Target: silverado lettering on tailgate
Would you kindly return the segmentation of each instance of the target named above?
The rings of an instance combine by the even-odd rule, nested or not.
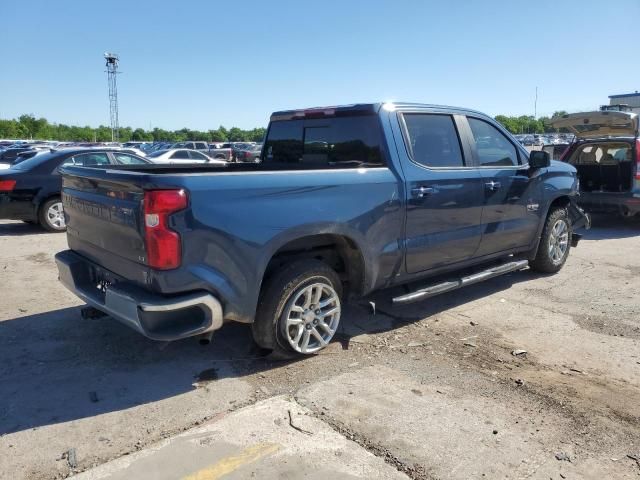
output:
[[[78,198],[63,192],[63,207],[70,211],[74,210],[87,215],[105,220],[113,223],[130,226],[137,229],[137,224],[133,209],[125,207],[120,207],[116,205],[108,206]]]

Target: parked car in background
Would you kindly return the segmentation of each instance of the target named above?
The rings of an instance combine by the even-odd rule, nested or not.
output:
[[[255,163],[260,161],[260,159],[262,148],[262,144],[254,144],[256,145],[251,145],[245,148],[239,149],[236,153],[236,162],[248,162]]]
[[[176,149],[188,149],[200,151],[204,152],[208,152],[210,148],[207,142],[201,141],[186,141],[182,142],[174,143],[171,148]]]
[[[234,142],[229,145],[231,145],[232,153],[231,160],[234,161],[238,161],[238,153],[242,150],[246,149],[252,146],[254,144],[247,142]]]
[[[223,147],[222,144],[210,144],[210,149],[208,153],[208,156],[214,159],[228,161],[230,161],[232,157],[232,149]]]
[[[533,146],[534,142],[534,138],[533,135],[524,135],[522,138],[521,143],[525,146]]]
[[[357,298],[381,288],[428,280],[428,284],[405,290],[392,300],[396,304],[405,304],[528,267],[547,274],[559,271],[581,236],[575,231],[589,221],[575,203],[578,184],[574,167],[550,160],[544,151],[527,152],[503,127],[486,115],[462,108],[394,103],[275,112],[270,118],[261,163],[231,164],[224,170],[198,164],[182,169],[149,165],[87,169],[64,166],[63,199],[69,224],[68,249],[56,255],[60,281],[86,303],[152,339],[167,341],[198,335],[210,336],[227,321],[251,323],[255,341],[262,347],[286,354],[310,355],[326,347],[338,330],[344,298]]]
[[[62,181],[58,169],[61,165],[94,166],[105,165],[138,165],[151,163],[147,160],[129,153],[107,149],[70,148],[39,153],[5,170],[0,171],[0,219],[20,220],[39,224],[48,231],[64,231],[66,227],[62,206],[61,193]]]
[[[170,164],[183,163],[208,163],[226,165],[225,161],[217,159],[213,159],[203,152],[184,148],[160,150],[151,153],[145,157],[153,163],[166,163]]]
[[[562,157],[563,161],[575,167],[580,181],[580,204],[586,209],[593,212],[612,212],[628,217],[640,214],[640,158],[639,117],[636,113],[617,111],[593,111],[566,115],[551,122],[555,128],[566,128],[575,134],[575,138]]]
[[[546,145],[542,147],[543,151],[547,152],[552,160],[561,160],[564,153],[570,145],[567,143],[554,143],[552,144]]]

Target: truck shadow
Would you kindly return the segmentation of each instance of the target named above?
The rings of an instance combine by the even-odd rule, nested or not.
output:
[[[417,322],[439,314],[443,312],[501,292],[509,289],[515,284],[529,281],[545,276],[526,270],[500,276],[481,283],[438,295],[421,301],[404,305],[394,305],[392,301],[393,297],[409,292],[412,287],[396,287],[375,293],[367,298],[356,307],[352,306],[350,314],[342,324],[338,336],[344,348],[348,348],[351,338],[364,334],[381,333],[395,329],[407,324]],[[413,288],[417,288],[419,284],[415,284]]]
[[[18,236],[40,234],[52,234],[38,225],[34,224],[29,224],[24,222],[18,221],[0,221],[0,236]]]
[[[585,231],[581,231],[584,239],[589,240],[621,239],[640,236],[640,217],[629,218],[625,218],[615,215],[610,215],[598,214],[592,216],[592,229]]]
[[[201,347],[195,339],[166,343],[151,341],[109,318],[81,320],[78,306],[1,321],[0,326],[0,436],[37,427],[82,419],[124,410],[178,396],[200,388],[227,389],[234,387],[226,382],[216,387],[216,380],[240,377],[281,366],[283,362],[267,358],[252,342],[250,330],[247,325],[229,324],[219,331],[210,345]],[[246,401],[246,393],[238,402]],[[222,409],[229,408],[225,401]]]
[[[0,436],[37,427],[72,421],[124,410],[178,396],[199,389],[198,381],[206,383],[206,388],[229,389],[230,385],[219,380],[245,377],[264,371],[275,369],[301,359],[275,360],[265,355],[252,342],[250,328],[246,325],[229,323],[215,335],[211,345],[203,347],[194,339],[165,343],[148,340],[109,318],[81,320],[78,306],[40,314],[28,315],[0,322]],[[335,339],[346,349],[352,336],[393,329],[405,323],[417,321],[447,309],[509,288],[513,283],[532,279],[529,273],[516,273],[401,308],[391,307],[390,298],[396,291],[383,291],[376,295],[376,302],[384,314],[372,316],[368,307],[349,305],[343,315],[343,327]],[[381,326],[379,319],[392,319]],[[217,406],[226,409],[227,405]]]

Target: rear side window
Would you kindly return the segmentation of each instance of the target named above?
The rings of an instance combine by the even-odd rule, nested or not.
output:
[[[113,154],[117,162],[121,164],[145,164],[146,162],[139,158],[128,154],[120,153],[115,153]]]
[[[187,150],[178,150],[171,155],[170,159],[183,159],[187,160],[190,158]]]
[[[486,122],[478,119],[469,117],[468,120],[475,142],[479,165],[482,166],[514,166],[518,165],[518,157],[516,147],[508,140],[506,136],[493,126]]]
[[[380,127],[376,116],[361,116],[323,119],[276,121],[271,123],[263,151],[263,164],[295,169],[350,168],[367,168],[384,166]]]
[[[73,164],[78,165],[85,166],[89,166],[106,165],[110,163],[107,153],[87,153],[78,155],[73,157]]]
[[[465,165],[456,128],[453,119],[450,115],[426,114],[404,114],[403,117],[405,122],[408,139],[408,148],[414,161],[428,167],[452,168],[461,167]]]

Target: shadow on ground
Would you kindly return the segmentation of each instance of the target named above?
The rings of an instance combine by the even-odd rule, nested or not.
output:
[[[592,217],[592,228],[589,230],[581,230],[584,239],[591,240],[620,239],[640,236],[640,217],[625,218],[618,215],[593,214]]]
[[[283,365],[282,361],[269,359],[253,344],[249,326],[238,324],[227,324],[214,338],[212,345],[202,346],[194,339],[165,343],[150,341],[110,318],[84,320],[80,318],[80,309],[76,307],[58,310],[42,314],[30,315],[0,322],[0,435],[46,425],[75,420],[130,408],[183,394],[196,389],[195,382],[242,376]]]
[[[14,222],[4,222],[0,223],[0,236],[18,236],[40,234],[46,234],[53,233],[47,231],[43,228],[36,224],[21,222],[23,221],[16,221]]]
[[[265,355],[253,343],[249,326],[229,323],[214,336],[212,344],[203,347],[194,339],[165,343],[148,340],[108,317],[88,320],[81,319],[78,306],[35,315],[28,315],[0,322],[0,435],[41,426],[85,418],[159,401],[192,391],[198,381],[214,381],[226,378],[238,378],[274,368],[296,360],[277,360]],[[532,278],[526,273],[516,273],[403,308],[392,307],[390,299],[398,290],[380,292],[375,297],[380,314],[372,315],[368,306],[350,305],[346,307],[338,340],[347,349],[351,337],[364,333],[374,333],[393,329],[408,322],[416,321],[455,306],[509,288],[513,282]]]

